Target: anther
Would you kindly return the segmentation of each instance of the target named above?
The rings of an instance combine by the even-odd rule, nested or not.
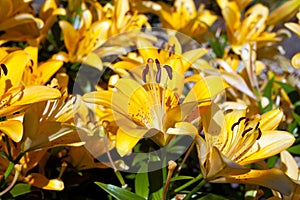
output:
[[[5,64],[1,63],[1,67],[3,71],[3,72],[6,76],[8,72],[8,70]]]
[[[240,117],[242,118],[238,118],[240,119],[235,123],[232,125],[231,130],[233,131],[235,127],[235,126],[239,125],[242,120],[246,119],[247,122],[247,119],[250,120],[248,118],[244,117]]]
[[[260,123],[261,122],[258,122],[255,128],[256,131],[259,127]]]
[[[161,79],[161,70],[160,63],[158,59],[155,59],[155,62],[157,66],[157,67],[156,82],[159,83],[160,83]]]
[[[170,78],[171,81],[172,79],[172,68],[168,65],[164,65],[163,67],[165,68],[169,78]]]
[[[148,58],[147,61],[147,63],[153,63],[155,61],[151,58]]]
[[[262,134],[261,130],[262,129],[258,128],[258,136],[256,140],[259,140],[261,138]]]
[[[252,130],[253,130],[253,128],[249,128],[249,129],[244,130],[242,134],[242,138],[243,137],[249,132]]]
[[[146,81],[146,76],[149,72],[149,66],[147,63],[146,66],[142,73],[142,79],[145,83]]]

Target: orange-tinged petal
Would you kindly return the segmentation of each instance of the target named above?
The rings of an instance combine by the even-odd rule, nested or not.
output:
[[[29,184],[34,186],[40,188],[47,190],[51,190],[60,191],[64,189],[64,182],[59,179],[49,179],[44,176],[44,175],[36,173],[33,173],[25,177],[25,182],[29,183]]]
[[[5,19],[10,15],[13,10],[13,4],[11,0],[1,0],[0,3],[1,10],[4,11],[0,13],[0,16],[1,22],[4,18]]]
[[[23,127],[22,122],[21,122],[17,120],[6,120],[8,121],[4,121],[0,122],[0,131],[7,135],[10,138],[15,142],[20,142],[23,136]]]
[[[272,156],[277,154],[291,146],[294,142],[295,141],[295,137],[291,134],[287,132],[283,131],[270,131],[266,130],[268,131],[262,131],[262,134],[259,140],[256,140],[256,142],[246,154],[242,156],[242,160],[238,162],[242,165],[245,165],[264,159]]]
[[[4,30],[15,27],[16,26],[21,25],[27,23],[35,22],[37,28],[40,29],[42,28],[44,24],[42,20],[38,18],[36,18],[32,15],[27,13],[23,13],[16,15],[13,17],[8,19],[1,23],[0,24],[0,30]]]
[[[298,180],[299,176],[299,172],[298,165],[295,159],[294,158],[288,151],[285,150],[280,153],[280,169],[291,178],[295,180]]]
[[[261,116],[260,125],[261,126],[259,126],[262,131],[267,130],[275,130],[281,121],[283,117],[283,112],[278,109],[275,109],[270,111],[266,113],[265,113]]]
[[[214,180],[210,182],[223,183],[233,183],[250,184],[259,185],[272,189],[276,190],[280,192],[285,195],[290,195],[292,192],[294,188],[294,184],[290,178],[280,170],[275,168],[271,169],[263,170],[252,170],[246,173],[240,175],[234,176],[229,176]]]

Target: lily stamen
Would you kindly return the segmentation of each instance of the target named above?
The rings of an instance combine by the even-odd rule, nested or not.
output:
[[[252,130],[253,130],[253,128],[249,128],[249,129],[244,130],[242,134],[242,138],[243,137],[249,132]]]

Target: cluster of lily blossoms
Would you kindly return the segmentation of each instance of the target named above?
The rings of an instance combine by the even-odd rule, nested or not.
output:
[[[73,189],[87,191],[77,194],[83,199],[93,199],[101,194],[110,199],[238,199],[300,199],[298,159],[300,154],[299,134],[300,128],[300,70],[300,50],[289,57],[282,42],[293,35],[300,37],[300,0],[288,0],[280,4],[272,2],[245,0],[228,0],[204,1],[198,5],[192,0],[159,1],[125,0],[104,1],[88,0],[47,0],[42,2],[27,0],[0,0],[0,199],[51,198],[67,199],[73,197]]]

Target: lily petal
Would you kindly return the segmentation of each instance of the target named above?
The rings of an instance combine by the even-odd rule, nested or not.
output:
[[[263,114],[261,117],[260,123],[260,127],[261,131],[268,130],[275,130],[281,121],[283,117],[283,112],[278,109],[275,109]]]
[[[273,189],[278,191],[285,195],[290,195],[292,192],[294,188],[294,184],[290,178],[280,170],[275,168],[271,169],[263,170],[252,170],[246,173],[241,175],[233,176],[222,177],[222,178],[211,181],[211,182],[220,183],[233,183],[250,184],[259,185]]]
[[[1,103],[1,106],[5,106],[6,104],[10,104],[10,106],[0,108],[0,116],[2,116],[10,114],[19,111],[24,108],[24,106],[30,105],[30,104],[47,100],[59,98],[61,95],[60,91],[56,89],[45,86],[30,86],[23,89],[22,87],[14,88],[10,90],[2,97],[3,105]]]
[[[283,131],[269,130],[267,131],[263,131],[261,136],[259,140],[256,140],[256,141],[249,151],[244,155],[242,159],[239,163],[242,165],[246,165],[272,156],[277,154],[291,146],[294,142],[295,141],[295,137],[291,134],[287,132]]]
[[[280,169],[291,178],[295,180],[298,180],[299,176],[299,172],[298,165],[296,161],[293,157],[288,151],[285,150],[280,153]]]
[[[7,135],[10,138],[15,142],[20,142],[23,136],[23,127],[22,122],[21,122],[17,120],[6,120],[8,121],[4,121],[0,122],[0,131]]]
[[[133,130],[135,135],[134,137],[132,134],[125,133],[121,128],[117,130],[116,145],[116,149],[120,156],[124,156],[130,152],[131,150],[146,133],[149,130],[145,129]]]
[[[40,188],[47,190],[51,190],[60,191],[64,189],[64,184],[61,180],[57,179],[49,179],[44,176],[44,175],[36,173],[33,173],[29,175],[25,178],[25,181],[29,183],[29,184],[34,186]]]

